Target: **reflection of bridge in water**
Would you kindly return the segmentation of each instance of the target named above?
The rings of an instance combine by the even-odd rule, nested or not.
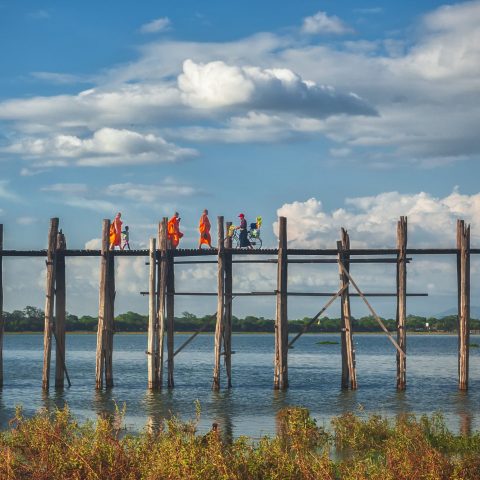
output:
[[[287,218],[279,217],[279,244],[277,249],[234,249],[228,233],[231,223],[218,216],[218,249],[172,249],[168,241],[166,217],[159,223],[158,242],[152,237],[148,250],[109,251],[110,220],[103,221],[101,250],[68,250],[57,218],[51,218],[47,250],[24,251],[3,249],[3,225],[0,224],[0,314],[3,308],[2,257],[46,257],[46,288],[43,373],[42,380],[43,390],[49,389],[52,334],[56,339],[55,386],[62,389],[65,376],[70,386],[65,359],[65,328],[66,306],[65,257],[100,257],[99,309],[96,358],[96,388],[113,387],[113,366],[112,362],[114,322],[115,284],[115,256],[149,256],[149,291],[143,293],[149,296],[148,338],[147,343],[148,388],[154,390],[162,388],[165,362],[167,366],[167,386],[174,388],[174,357],[207,326],[201,328],[175,350],[174,345],[174,298],[181,295],[217,296],[217,305],[215,337],[213,380],[213,390],[220,389],[221,358],[224,358],[228,388],[232,385],[231,365],[232,303],[236,296],[275,296],[276,302],[274,368],[274,389],[288,389],[288,351],[302,334],[339,298],[341,303],[341,351],[342,365],[341,384],[343,388],[357,389],[350,301],[351,296],[360,296],[397,351],[397,389],[406,389],[406,297],[411,296],[426,296],[426,293],[407,293],[407,264],[413,259],[407,255],[455,255],[457,260],[458,316],[458,381],[460,390],[468,390],[470,295],[470,254],[480,254],[480,249],[470,249],[470,226],[466,226],[463,220],[457,220],[457,248],[407,248],[407,218],[401,217],[397,225],[397,249],[352,249],[347,231],[343,229],[336,249],[295,249],[287,247]],[[340,277],[340,286],[338,292],[288,292],[288,264],[324,264],[337,263]],[[233,292],[233,264],[268,263],[277,265],[277,288],[273,291]],[[396,292],[362,292],[350,273],[350,264],[378,264],[396,264]],[[175,265],[217,263],[216,292],[195,292],[175,291]],[[301,331],[289,342],[287,308],[289,296],[329,297],[324,307],[305,324]],[[367,298],[377,296],[395,297],[397,304],[397,330],[395,339],[388,331]],[[4,322],[0,315],[0,387],[3,383],[2,353]],[[163,343],[166,336],[166,362]]]

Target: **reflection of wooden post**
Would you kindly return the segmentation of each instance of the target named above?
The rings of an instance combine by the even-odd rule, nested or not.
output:
[[[459,269],[458,276],[459,280],[458,287],[459,304],[458,321],[458,343],[459,347],[458,362],[459,390],[468,390],[469,364],[469,341],[470,319],[470,225],[466,226],[463,220],[457,220],[457,240],[458,258],[457,265]]]
[[[64,252],[66,248],[66,243],[64,234],[60,231],[57,236],[56,251],[57,258],[55,268],[55,329],[56,351],[55,388],[63,388],[65,375],[65,356],[66,302],[65,267],[65,256]]]
[[[168,262],[167,261],[167,218],[163,218],[162,222],[159,225],[158,240],[159,254],[160,256],[158,260],[158,284],[157,323],[157,329],[158,333],[157,337],[156,356],[156,378],[160,389],[163,385],[164,342],[165,322],[166,299],[167,277]]]
[[[3,224],[0,224],[0,388],[3,387],[3,344],[4,328],[3,305],[3,258],[2,254],[3,248]]]
[[[56,254],[55,256],[59,219],[53,217],[50,221],[50,226],[48,238],[47,263],[46,288],[45,314],[44,333],[44,356],[43,365],[42,386],[43,390],[48,390],[49,386],[51,351],[51,343],[53,320],[55,285],[55,268]]]
[[[225,311],[224,320],[224,343],[225,361],[227,380],[227,387],[232,388],[231,360],[232,346],[232,295],[233,283],[232,254],[229,252],[224,255],[225,261],[225,303],[224,307]],[[232,248],[232,238],[228,235],[229,229],[233,222],[226,222],[226,233],[225,246],[228,250]]]
[[[107,279],[109,259],[109,239],[110,221],[104,218],[102,226],[102,239],[101,252],[100,275],[99,302],[99,309],[97,333],[96,360],[96,388],[99,389],[103,388],[103,377],[105,366],[105,355],[106,341],[105,337],[106,323],[108,320],[108,303],[107,299],[108,293],[108,284]]]
[[[355,361],[355,353],[353,345],[353,338],[351,322],[351,313],[349,291],[348,286],[349,280],[347,276],[339,266],[340,278],[340,287],[346,286],[341,295],[341,342],[342,364],[342,378],[341,382],[342,388],[350,388],[353,390],[357,388]],[[349,270],[349,253],[350,247],[349,236],[346,230],[342,228],[341,231],[342,240],[336,243],[339,251],[339,258],[348,273]]]
[[[212,388],[216,390],[220,389],[220,362],[222,342],[222,331],[224,323],[224,310],[225,278],[225,263],[224,240],[224,220],[223,216],[218,216],[218,258],[217,281],[217,316],[215,333],[214,362],[213,383]]]
[[[157,381],[155,373],[156,345],[155,336],[157,331],[155,327],[157,315],[156,314],[156,271],[157,267],[156,262],[156,242],[155,238],[151,238],[149,248],[149,315],[148,324],[147,347],[147,359],[148,381],[148,389],[154,389],[157,385]]]
[[[396,360],[397,358],[397,390],[404,390],[406,387],[406,300],[407,278],[406,259],[407,237],[407,217],[402,216],[397,224],[397,250],[398,248],[397,264],[397,342],[403,353],[402,355],[397,351]]]
[[[277,274],[276,310],[275,331],[275,350],[274,383],[274,389],[288,389],[288,323],[287,300],[288,269],[287,248],[287,221],[285,217],[279,217],[279,246],[278,251]]]
[[[175,296],[174,261],[173,251],[172,249],[168,251],[167,258],[167,280],[166,289],[167,295],[166,299],[167,321],[167,350],[168,358],[167,356],[168,376],[168,388],[174,388],[174,306]]]

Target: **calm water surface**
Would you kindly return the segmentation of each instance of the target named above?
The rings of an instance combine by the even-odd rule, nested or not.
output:
[[[275,434],[275,416],[279,409],[289,405],[300,405],[309,408],[320,424],[328,425],[330,417],[349,411],[365,414],[376,413],[392,416],[402,412],[425,413],[443,411],[450,428],[456,431],[469,428],[480,430],[480,349],[470,349],[470,389],[467,394],[457,390],[457,336],[450,335],[408,336],[407,375],[408,389],[404,392],[395,392],[396,369],[395,350],[384,335],[355,335],[358,387],[356,392],[340,390],[341,359],[339,345],[319,345],[318,341],[339,341],[339,335],[304,335],[289,353],[289,390],[284,392],[272,391],[274,335],[233,335],[233,389],[211,392],[213,361],[213,335],[200,335],[175,358],[175,388],[157,393],[147,392],[146,335],[116,335],[114,341],[114,388],[106,392],[95,392],[95,359],[96,335],[67,335],[67,364],[73,387],[57,392],[53,387],[48,395],[42,394],[41,387],[43,352],[43,335],[6,335],[4,342],[4,388],[0,392],[0,427],[5,428],[12,417],[16,405],[21,405],[28,416],[43,407],[51,408],[67,403],[78,419],[82,420],[115,410],[115,405],[126,405],[127,412],[125,422],[129,429],[141,430],[148,424],[157,424],[172,414],[188,419],[195,417],[195,399],[200,400],[202,411],[200,431],[206,431],[214,420],[219,423],[223,431],[234,436],[247,435],[257,438],[264,434]],[[189,336],[177,333],[175,340],[177,347]],[[471,342],[480,343],[480,336],[471,336]],[[222,386],[226,378],[222,369]]]

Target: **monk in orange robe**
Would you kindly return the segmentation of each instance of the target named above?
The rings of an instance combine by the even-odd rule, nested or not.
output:
[[[110,250],[114,250],[116,246],[120,247],[121,243],[121,238],[122,226],[123,222],[121,220],[121,214],[122,213],[118,212],[115,218],[112,222],[110,226],[109,237],[110,246]]]
[[[168,237],[170,244],[173,249],[177,248],[180,240],[183,236],[183,233],[179,229],[179,225],[180,219],[179,214],[177,211],[168,222]]]
[[[201,249],[203,244],[208,245],[209,248],[213,248],[211,244],[211,237],[210,233],[211,225],[208,216],[208,211],[209,210],[205,209],[200,219],[199,224],[199,230],[200,234],[199,243],[199,249]]]

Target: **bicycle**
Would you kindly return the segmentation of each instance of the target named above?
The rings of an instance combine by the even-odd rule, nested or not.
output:
[[[261,249],[262,245],[262,240],[260,234],[260,229],[251,229],[247,231],[247,237],[250,243],[254,249]],[[232,248],[240,248],[240,240],[238,230],[233,230],[232,239]]]

